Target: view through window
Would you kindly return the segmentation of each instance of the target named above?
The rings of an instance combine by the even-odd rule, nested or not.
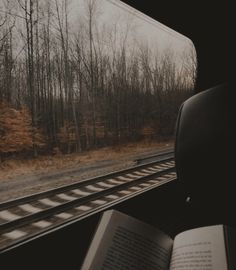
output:
[[[125,4],[118,0],[23,0],[1,0],[0,5],[0,187],[1,200],[36,192],[82,179],[133,165],[134,158],[146,153],[157,151],[161,148],[173,145],[175,126],[178,110],[182,102],[192,94],[196,75],[196,59],[195,50],[191,40]],[[48,181],[37,181],[53,174],[57,175],[56,181],[52,176]],[[74,176],[58,178],[58,175],[72,172]]]

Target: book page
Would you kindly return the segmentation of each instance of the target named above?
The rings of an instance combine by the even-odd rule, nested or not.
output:
[[[166,235],[157,229],[142,222],[117,211],[111,210],[105,212],[102,218],[88,252],[81,270],[115,270],[119,269],[136,270],[166,270],[168,269],[173,241],[170,237]]]
[[[227,270],[227,262],[225,245],[224,236],[224,232],[223,225],[217,225],[213,226],[204,227],[186,231],[176,236],[174,240],[173,250],[171,259],[170,270]]]

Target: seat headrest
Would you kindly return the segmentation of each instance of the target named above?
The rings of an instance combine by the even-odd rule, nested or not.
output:
[[[213,201],[221,200],[226,201],[232,197],[236,197],[234,194],[234,183],[236,179],[234,166],[236,166],[235,161],[231,156],[235,156],[235,145],[236,135],[235,130],[236,106],[235,91],[231,84],[225,84],[210,89],[200,93],[192,97],[183,103],[180,109],[177,123],[175,153],[176,165],[178,178],[190,196],[204,200]]]

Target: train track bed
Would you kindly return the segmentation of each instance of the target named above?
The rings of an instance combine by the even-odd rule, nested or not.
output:
[[[162,156],[168,157],[172,157],[173,155],[173,150],[171,149],[168,149],[164,150],[158,153],[151,154],[151,155],[149,154],[142,156],[137,159],[135,159],[135,163],[138,165],[145,164],[151,163],[149,162],[159,161],[164,157]]]
[[[96,153],[87,160],[85,155],[81,161],[80,156],[76,157],[67,157],[70,161],[69,164],[67,159],[65,159],[64,167],[59,164],[56,168],[48,166],[46,160],[44,165],[45,167],[42,171],[42,164],[34,169],[32,172],[31,162],[29,165],[30,169],[24,170],[25,165],[19,170],[24,174],[18,175],[14,175],[15,171],[13,166],[10,174],[0,174],[0,203],[8,200],[12,200],[19,197],[27,196],[33,193],[47,191],[45,190],[56,188],[64,185],[68,185],[85,179],[91,178],[110,173],[114,171],[122,170],[137,165],[137,159],[145,157],[150,155],[162,153],[168,151],[173,151],[173,147],[163,147],[152,145],[149,147],[137,149],[135,147],[125,150],[121,148],[121,152],[109,152],[110,149],[104,150],[100,150],[103,152]]]
[[[174,159],[173,154],[168,156],[162,155],[161,160],[133,167],[94,178],[89,179],[43,192],[19,198],[15,200],[7,201],[0,204],[0,250],[3,251],[17,244],[22,243],[27,240],[44,232],[48,232],[53,229],[66,223],[83,218],[95,211],[101,210],[151,189],[155,188],[163,184],[176,179]]]

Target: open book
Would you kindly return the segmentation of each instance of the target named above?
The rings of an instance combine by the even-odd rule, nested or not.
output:
[[[236,270],[236,231],[222,225],[216,225],[188,230],[179,234],[173,239],[158,229],[115,210],[109,210],[104,212],[85,259],[81,270],[172,270]]]

